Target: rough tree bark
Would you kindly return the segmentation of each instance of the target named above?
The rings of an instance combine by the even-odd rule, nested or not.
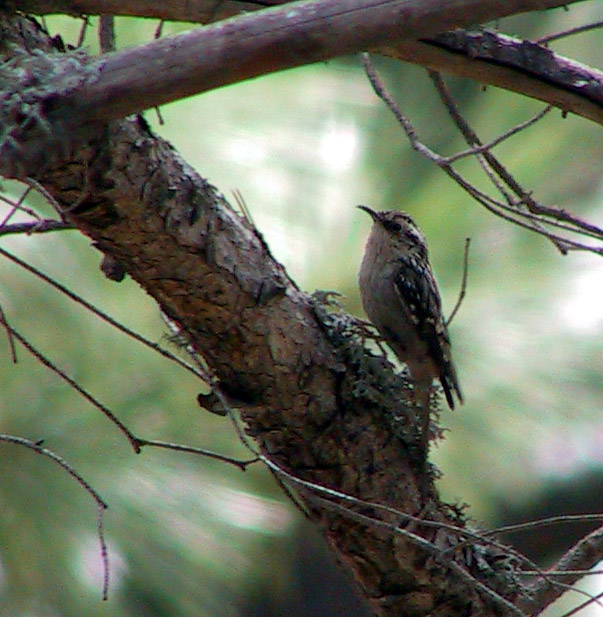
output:
[[[419,423],[408,400],[408,383],[393,372],[386,361],[365,351],[345,316],[329,313],[321,303],[299,290],[271,255],[260,234],[230,208],[219,193],[190,168],[165,141],[151,133],[142,118],[115,120],[97,113],[92,124],[78,116],[78,132],[65,133],[64,98],[87,97],[102,77],[81,58],[70,56],[75,76],[68,85],[51,92],[43,75],[18,73],[34,49],[48,54],[61,48],[26,19],[5,14],[0,23],[3,52],[19,83],[29,87],[18,107],[4,72],[2,107],[6,128],[1,146],[0,168],[6,176],[34,179],[51,195],[66,219],[90,237],[96,247],[133,277],[185,334],[196,350],[205,358],[222,391],[240,412],[248,431],[264,454],[286,473],[309,484],[303,485],[281,475],[341,560],[347,564],[376,615],[441,616],[535,614],[544,606],[544,594],[521,584],[503,550],[475,537],[468,544],[462,514],[440,500],[433,486],[433,471],[420,447]],[[315,484],[362,500],[362,504],[312,489]],[[37,156],[41,145],[61,142],[56,156]],[[479,2],[494,16],[502,4]],[[70,78],[63,67],[51,79]],[[97,100],[86,100],[89,111]]]

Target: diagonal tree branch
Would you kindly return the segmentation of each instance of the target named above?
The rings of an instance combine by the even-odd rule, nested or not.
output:
[[[603,74],[599,71],[558,55],[537,42],[524,41],[493,32],[471,32],[457,31],[418,40],[397,41],[387,46],[383,41],[371,51],[440,71],[500,87],[550,103],[567,112],[571,112],[599,123],[603,123]],[[173,2],[167,6],[149,1],[130,0],[117,5],[109,0],[90,0],[74,2],[60,0],[47,0],[43,2],[21,2],[21,7],[36,13],[53,12],[68,12],[74,14],[108,13],[122,15],[133,15],[203,23],[225,18],[242,12],[256,11],[270,5],[286,4],[285,0],[272,0],[266,3],[224,2],[217,3],[212,0],[197,3]],[[522,6],[519,10],[538,10],[554,6],[549,2],[535,2]],[[354,51],[365,51],[360,43]],[[305,36],[304,29],[300,29],[299,36]],[[342,48],[335,55],[345,53]],[[333,35],[339,37],[338,32],[334,30]],[[355,24],[351,18],[350,27]],[[477,18],[469,23],[478,22]]]
[[[478,32],[455,31],[411,43],[388,47],[378,47],[375,52],[420,65],[433,70],[471,79],[531,97],[556,106],[565,113],[571,112],[603,125],[603,72],[559,55],[541,45],[488,31]]]
[[[220,2],[213,0],[198,0],[194,3],[184,0],[172,0],[167,4],[159,0],[2,0],[8,10],[19,10],[37,14],[60,13],[69,14],[74,16],[107,14],[150,17],[168,20],[203,22],[219,20],[242,13],[290,3],[290,0],[265,0],[255,1],[224,0]],[[484,10],[498,12],[496,16],[485,19],[477,13],[474,23],[478,23],[506,15],[532,11],[540,11],[572,4],[572,2],[561,3],[556,0],[509,0],[504,7],[486,2],[481,3]],[[471,10],[476,4],[473,0],[455,0],[447,3],[461,9]],[[414,0],[406,3],[411,10],[413,6],[430,4],[422,0]],[[395,3],[390,0],[378,4],[390,4]],[[482,5],[491,4],[489,8]]]
[[[11,127],[17,117],[19,124],[4,132],[0,148],[0,174],[10,177],[24,177],[48,162],[51,153],[64,154],[77,140],[104,123],[147,108],[257,76],[366,49],[390,50],[401,44],[471,23],[488,20],[522,10],[562,5],[561,0],[515,1],[503,4],[471,0],[453,0],[443,6],[439,0],[306,0],[241,16],[176,36],[158,40],[134,49],[105,54],[97,60],[80,53],[30,58],[27,70],[15,73],[12,66],[4,66],[0,76],[1,89],[14,90],[15,80],[19,83],[20,97],[4,97],[0,110],[4,125]],[[603,116],[597,105],[603,106],[603,101],[587,101],[581,106],[594,118]],[[565,109],[571,106],[567,100],[555,100]],[[597,94],[596,80],[588,92]],[[498,38],[488,48],[498,49]],[[550,64],[556,61],[545,49]],[[576,82],[581,78],[575,75],[571,78]],[[475,54],[471,46],[466,53]]]
[[[582,572],[593,567],[603,559],[603,526],[583,538],[562,557],[550,570],[557,572],[571,572],[572,575],[564,577],[566,583],[574,583],[582,578]],[[539,612],[556,600],[563,594],[563,589],[553,584],[550,580],[539,578],[532,585],[529,596],[521,600],[525,610]]]

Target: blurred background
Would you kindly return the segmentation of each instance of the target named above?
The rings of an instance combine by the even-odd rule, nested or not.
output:
[[[459,295],[465,237],[472,238],[467,296],[451,327],[454,353],[466,400],[464,407],[441,415],[447,436],[431,453],[443,474],[439,485],[445,500],[467,504],[475,524],[490,527],[562,513],[603,511],[603,345],[603,261],[590,253],[560,255],[545,239],[497,219],[476,204],[431,163],[414,153],[392,116],[371,90],[358,59],[353,57],[261,78],[162,107],[163,126],[151,110],[144,117],[205,177],[229,198],[238,189],[273,253],[302,288],[340,291],[348,311],[362,315],[355,281],[370,220],[353,206],[407,210],[425,230],[446,313]],[[244,473],[226,464],[186,454],[148,449],[136,457],[117,428],[21,348],[13,366],[6,337],[0,337],[0,432],[43,441],[76,468],[109,503],[106,522],[111,574],[109,602],[101,602],[102,573],[94,501],[65,473],[47,459],[17,445],[0,443],[0,614],[16,617],[152,617],[335,616],[368,614],[316,532],[283,495],[268,472],[257,464]],[[131,341],[10,262],[0,260],[0,302],[11,325],[110,408],[139,436],[186,443],[246,458],[228,420],[210,415],[195,404],[200,385],[192,376]],[[495,152],[518,180],[542,202],[562,207],[603,226],[603,143],[600,126],[555,111],[537,125],[502,144]],[[1,244],[151,340],[166,344],[166,329],[155,306],[131,280],[112,284],[99,271],[100,255],[77,231],[28,237],[3,237]],[[377,57],[374,63],[425,143],[444,155],[465,149],[423,69]],[[541,110],[540,103],[463,80],[447,79],[464,113],[485,142]],[[506,20],[496,25],[505,33],[534,37],[603,19],[601,3],[586,2],[561,10]],[[588,529],[568,524],[505,537],[545,566]],[[602,32],[596,30],[553,42],[553,50],[593,66],[601,61]],[[116,19],[118,47],[150,41],[157,24],[149,20]],[[77,41],[80,21],[55,16],[46,20],[47,28],[70,43]],[[549,613],[557,615],[584,598],[571,595]],[[479,183],[478,167],[468,160],[459,168]],[[603,591],[602,580],[591,577],[583,586],[591,592]],[[84,42],[91,52],[98,50],[93,26]],[[34,198],[27,205],[49,215],[43,200]],[[9,196],[23,190],[8,181],[2,187]],[[167,24],[164,36],[191,27]],[[596,606],[588,614],[603,614]]]

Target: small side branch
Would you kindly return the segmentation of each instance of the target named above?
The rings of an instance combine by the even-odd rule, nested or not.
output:
[[[575,582],[583,576],[582,571],[591,568],[603,559],[603,526],[581,540],[571,549],[550,569],[557,574],[565,573],[569,576],[563,576],[567,584]],[[531,587],[531,609],[537,612],[550,604],[563,594],[564,590],[545,579],[537,579]],[[587,603],[598,602],[598,597],[591,597]]]
[[[81,487],[94,499],[97,505],[97,529],[100,545],[101,559],[103,566],[103,576],[102,597],[103,601],[108,599],[109,578],[109,568],[107,547],[104,535],[104,526],[103,517],[108,505],[96,490],[90,485],[88,481],[60,456],[51,450],[43,446],[43,440],[35,441],[12,435],[4,434],[0,434],[0,441],[17,444],[26,447],[43,456],[48,458],[57,464],[76,480]]]
[[[466,293],[468,274],[468,262],[470,243],[471,242],[470,238],[466,238],[465,242],[463,266],[463,272],[460,291],[457,301],[446,323],[446,327],[448,327],[457,313],[465,297]]]
[[[138,443],[140,447],[149,446],[177,451],[190,453],[221,461],[235,466],[245,472],[248,466],[259,461],[259,457],[256,456],[250,459],[244,460],[237,459],[215,452],[189,445],[163,441],[139,438]]]
[[[583,250],[603,255],[603,229],[582,220],[563,210],[540,205],[514,179],[483,144],[458,111],[451,97],[437,76],[436,83],[447,108],[476,156],[492,185],[502,196],[502,201],[476,187],[453,168],[455,157],[443,157],[421,142],[411,121],[402,111],[399,105],[393,98],[379,76],[368,54],[364,53],[361,58],[367,76],[375,92],[386,104],[404,130],[414,150],[437,165],[472,197],[488,210],[503,219],[544,236],[552,242],[562,253],[572,250]],[[575,240],[569,234],[576,234],[597,240],[601,245],[591,245]],[[535,118],[522,125],[524,129],[535,122]],[[512,129],[503,138],[516,134],[518,130]],[[563,235],[552,230],[567,232]]]
[[[76,228],[73,225],[56,219],[42,219],[35,222],[28,222],[8,224],[0,226],[0,236],[15,234],[22,234],[29,235],[57,231],[72,230]]]
[[[197,368],[184,361],[176,355],[165,349],[156,343],[144,337],[113,318],[109,315],[90,303],[80,296],[76,294],[60,283],[28,263],[4,249],[0,248],[0,255],[14,263],[50,285],[58,291],[73,301],[82,306],[103,321],[140,343],[166,358],[176,363],[200,379],[205,380],[206,375]]]
[[[42,364],[48,368],[57,375],[95,407],[101,411],[127,438],[136,453],[140,452],[140,446],[138,440],[134,435],[115,415],[110,409],[88,392],[78,383],[37,349],[23,336],[10,325],[6,319],[3,311],[0,311],[0,323],[10,335],[22,345]]]

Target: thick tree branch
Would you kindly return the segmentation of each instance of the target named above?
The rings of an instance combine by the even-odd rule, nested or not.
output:
[[[559,55],[541,45],[492,32],[475,32],[455,31],[432,38],[392,47],[379,47],[376,52],[426,67],[434,70],[472,79],[484,84],[488,84],[531,97],[553,105],[565,112],[571,112],[603,125],[603,72]]]
[[[104,55],[95,61],[82,54],[32,58],[27,70],[16,74],[7,66],[1,75],[4,90],[13,91],[16,78],[20,82],[21,98],[4,97],[2,111],[5,126],[17,119],[21,120],[13,130],[5,132],[0,148],[0,174],[7,176],[23,177],[47,162],[52,139],[62,155],[74,139],[101,124],[143,109],[256,76],[369,48],[391,49],[403,42],[432,35],[460,26],[538,7],[561,5],[560,0],[510,2],[503,5],[479,0],[454,0],[443,6],[439,0],[309,0],[238,17],[177,36],[158,40],[140,47]],[[591,102],[590,115],[596,115]],[[568,101],[560,101],[566,109]]]
[[[12,11],[18,10],[39,15],[60,13],[75,16],[99,15],[104,14],[154,18],[168,20],[196,22],[204,23],[230,17],[248,11],[252,11],[283,3],[279,1],[259,1],[219,0],[197,0],[193,3],[188,0],[171,0],[167,2],[162,0],[9,0],[1,0],[0,6]]]
[[[493,85],[541,100],[599,123],[603,123],[603,73],[553,53],[545,47],[492,32],[472,32],[456,31],[432,38],[424,38],[418,41],[397,42],[391,45],[380,44],[371,51],[454,75],[466,77],[483,83]],[[221,2],[171,3],[167,6],[148,0],[132,0],[116,4],[108,0],[80,1],[76,3],[57,0],[43,2],[19,3],[34,12],[68,12],[72,14],[91,13],[109,13],[198,22],[205,22],[224,18],[240,12],[262,9],[267,5],[285,4],[285,0],[272,0],[267,3]],[[551,2],[533,3],[529,10],[535,10],[551,7]],[[357,51],[365,49],[357,45]]]
[[[0,5],[10,10],[19,10],[36,14],[61,13],[75,16],[104,14],[138,16],[178,21],[205,22],[229,17],[233,15],[288,3],[290,0],[265,0],[256,2],[250,1],[226,0],[218,2],[214,0],[198,0],[192,4],[189,0],[172,0],[168,3],[158,0],[1,0]],[[553,0],[509,0],[502,7],[500,2],[479,2],[491,16],[486,18],[478,14],[473,23],[479,23],[507,15],[533,11],[540,11],[567,5],[579,0],[574,0],[564,3]],[[462,10],[470,10],[477,4],[471,0],[454,0],[446,3]],[[422,4],[427,5],[431,3],[422,0],[416,0],[405,3],[410,7]],[[390,4],[395,3],[390,0],[376,4]],[[441,6],[442,11],[446,10],[446,6]],[[499,13],[492,16],[492,12]]]
[[[368,502],[375,502],[417,517],[464,527],[461,519],[437,498],[419,443],[418,423],[408,402],[405,382],[391,374],[381,360],[365,356],[356,343],[317,317],[315,305],[288,278],[253,228],[226,205],[216,191],[180,160],[167,143],[149,134],[143,123],[121,121],[87,147],[69,166],[52,169],[38,178],[61,205],[67,218],[93,239],[95,245],[118,262],[154,298],[208,362],[223,392],[233,401],[264,455],[291,474],[315,485],[335,487]],[[308,492],[299,496],[340,557],[348,564],[377,615],[422,614],[433,611],[441,615],[456,615],[466,603],[474,608],[469,614],[488,614],[494,597],[509,600],[518,592],[493,570],[489,576],[500,586],[486,595],[466,583],[480,573],[462,551],[454,565],[465,573],[464,579],[445,565],[431,564],[427,574],[423,565],[427,557],[411,538],[392,531],[401,521],[390,517],[387,529],[325,507]],[[440,530],[418,529],[429,546],[453,546],[459,539]],[[90,196],[82,200],[80,194],[86,176]]]

